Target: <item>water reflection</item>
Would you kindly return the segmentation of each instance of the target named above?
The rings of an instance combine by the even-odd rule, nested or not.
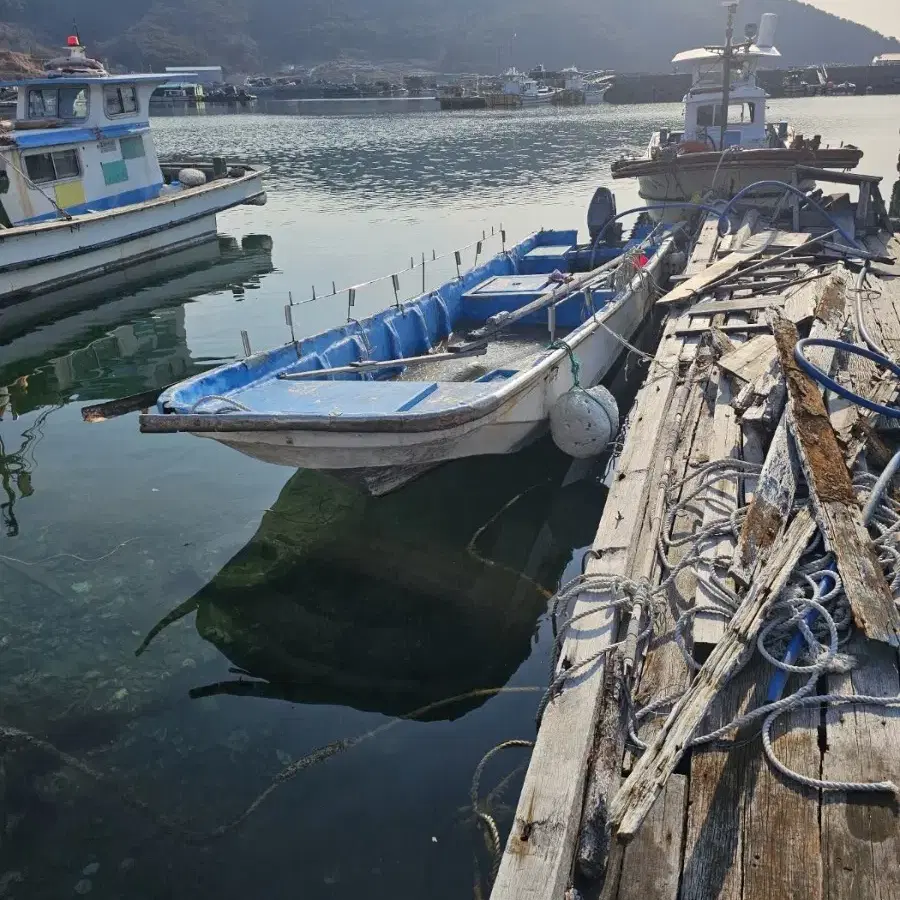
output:
[[[5,341],[0,347],[0,386],[0,407],[7,406],[10,412],[18,415],[77,394],[80,400],[117,396],[165,386],[204,367],[193,360],[187,341],[184,303],[205,293],[231,289],[237,297],[259,286],[262,278],[273,270],[271,239],[265,235],[249,235],[239,242],[227,237],[78,286],[29,300],[0,311],[0,333]]]
[[[8,450],[0,435],[0,487],[5,498],[0,504],[0,518],[7,537],[17,537],[19,533],[19,525],[15,512],[15,505],[19,498],[26,499],[34,493],[33,474],[36,464],[34,452],[37,445],[43,437],[44,424],[49,415],[60,407],[50,407],[40,413],[30,427],[22,431],[17,450]],[[0,421],[2,421],[5,410],[9,410],[8,391],[4,399],[6,389],[0,388]]]
[[[537,622],[575,548],[589,543],[605,490],[591,481],[560,488],[570,462],[545,442],[512,457],[466,460],[446,466],[390,496],[375,500],[322,473],[298,470],[264,516],[256,535],[201,591],[166,617],[145,639],[142,650],[168,625],[195,611],[197,633],[215,646],[237,667],[237,678],[195,687],[192,697],[224,694],[342,705],[396,716],[485,686],[503,685],[529,654]],[[434,711],[434,718],[455,718],[484,701],[478,698]],[[472,488],[461,495],[460,484]]]
[[[257,115],[198,122],[180,122],[177,130],[161,123],[160,142],[166,153],[211,153],[227,133],[235,155],[271,166],[270,183],[274,191],[327,193],[333,202],[396,207],[419,202],[451,199],[483,206],[487,190],[494,200],[527,188],[530,194],[545,195],[564,187],[571,192],[573,182],[608,180],[610,163],[626,150],[637,150],[646,141],[647,114],[642,112],[636,122],[634,112],[610,109],[520,110],[505,115],[491,112],[439,116],[423,114],[337,118]],[[671,104],[674,117],[679,109]]]

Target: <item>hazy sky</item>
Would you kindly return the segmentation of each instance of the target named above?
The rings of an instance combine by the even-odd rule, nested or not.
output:
[[[803,0],[826,11],[863,24],[885,34],[900,37],[900,0]]]

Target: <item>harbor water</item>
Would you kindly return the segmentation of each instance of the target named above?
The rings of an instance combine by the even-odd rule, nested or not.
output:
[[[503,740],[534,737],[534,715],[548,678],[553,637],[546,606],[559,584],[577,574],[605,502],[602,467],[574,469],[547,439],[511,457],[462,460],[442,467],[384,499],[367,498],[324,474],[266,466],[198,437],[141,435],[134,415],[88,425],[81,420],[82,405],[157,388],[242,354],[242,329],[255,350],[289,339],[284,308],[291,301],[296,334],[309,334],[347,319],[349,286],[396,271],[403,298],[456,274],[452,250],[461,246],[464,267],[499,250],[537,228],[584,226],[587,205],[598,184],[615,187],[620,211],[639,203],[634,184],[610,182],[610,162],[627,152],[641,153],[653,128],[679,121],[679,105],[357,117],[211,115],[154,119],[160,153],[182,157],[219,153],[269,166],[267,207],[242,207],[219,217],[220,240],[109,281],[38,302],[0,333],[0,898],[171,898],[175,900],[450,898],[485,896],[493,858],[469,799],[472,777],[481,756]],[[769,119],[788,118],[803,133],[864,148],[861,170],[895,180],[900,97],[773,100]],[[511,748],[490,761],[481,778],[480,798],[506,835],[528,752]],[[360,317],[395,299],[390,279],[357,291],[353,316]],[[633,359],[613,382],[624,406],[639,369]]]

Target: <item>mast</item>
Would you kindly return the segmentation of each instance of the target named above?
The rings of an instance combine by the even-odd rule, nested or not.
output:
[[[731,63],[733,56],[733,46],[734,22],[739,0],[725,0],[722,5],[728,7],[728,14],[725,45],[723,49],[723,79],[722,120],[719,149],[724,151],[726,134],[728,126],[728,117],[730,97],[731,77]]]

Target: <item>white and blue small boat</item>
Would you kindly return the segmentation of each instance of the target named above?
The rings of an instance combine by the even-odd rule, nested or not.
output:
[[[77,36],[71,36],[67,55],[49,62],[44,73],[1,85],[18,89],[16,120],[0,123],[0,331],[3,306],[216,238],[216,213],[244,203],[259,204],[266,202],[259,169],[244,165],[228,166],[221,159],[205,164],[160,165],[149,124],[149,100],[155,88],[171,79],[171,74],[108,75],[100,63],[88,58]]]
[[[214,439],[257,459],[298,468],[329,469],[362,483],[373,493],[382,493],[432,465],[465,456],[512,453],[544,432],[554,403],[576,385],[592,386],[607,373],[645,319],[666,275],[678,234],[639,221],[627,240],[600,241],[601,233],[616,209],[611,193],[602,187],[591,204],[592,242],[579,246],[576,231],[542,231],[436,290],[367,318],[231,363],[183,381],[160,395],[156,412],[141,416],[142,432],[186,432]],[[398,478],[383,471],[397,466],[405,473]]]

